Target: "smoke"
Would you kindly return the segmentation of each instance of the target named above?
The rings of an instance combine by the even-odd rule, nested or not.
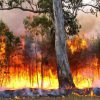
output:
[[[100,27],[100,15],[99,13],[97,18],[95,15],[90,14],[86,14],[80,13],[78,16],[79,23],[81,24],[82,28],[80,29],[80,33],[87,33],[86,36],[88,38],[93,38],[91,37],[96,38],[97,38],[100,33],[99,31]]]
[[[24,18],[26,18],[26,16],[28,16],[32,14],[33,13],[27,12],[26,12],[19,10],[12,10],[8,11],[0,11],[0,19],[1,19],[7,24],[11,31],[14,31],[12,32],[20,34],[24,32],[25,30],[23,22]]]
[[[26,18],[26,16],[33,15],[33,13],[29,12],[25,12],[17,9],[17,10],[4,11],[0,11],[0,19],[1,19],[7,24],[11,31],[14,31],[12,32],[20,34],[25,32],[25,30],[23,22],[24,18]],[[95,36],[93,35],[97,36],[99,34],[100,24],[100,15],[99,13],[97,18],[95,15],[89,14],[85,14],[81,12],[81,14],[79,11],[78,17],[77,17],[79,21],[79,22],[82,26],[81,31],[80,29],[80,33],[83,32],[88,33],[87,36],[88,37]]]

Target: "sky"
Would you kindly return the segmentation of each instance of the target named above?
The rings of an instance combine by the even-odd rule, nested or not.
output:
[[[29,12],[25,12],[20,10],[12,10],[8,11],[0,11],[0,19],[1,19],[7,24],[11,31],[14,31],[12,32],[20,34],[24,33],[25,29],[23,23],[23,19],[27,17],[26,16],[32,15],[33,14]],[[82,25],[81,32],[86,32],[90,34],[93,33],[99,33],[100,25],[100,15],[99,13],[98,17],[93,16],[95,15],[87,14],[79,13],[78,16],[79,23]],[[92,0],[84,0],[85,3],[87,3],[91,1]]]

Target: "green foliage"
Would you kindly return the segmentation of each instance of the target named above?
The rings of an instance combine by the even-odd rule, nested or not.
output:
[[[36,15],[38,16],[33,17],[33,19],[32,19],[29,17],[27,17],[24,21],[25,28],[29,30],[27,31],[33,32],[34,34],[34,30],[31,29],[38,27],[42,29],[41,30],[40,32],[37,32],[44,36],[46,36],[46,41],[45,39],[41,42],[44,42],[41,44],[46,45],[44,44],[48,45],[46,44],[50,45],[49,50],[53,48],[54,48],[55,40],[55,33],[54,22],[53,7],[52,0],[39,0],[38,5],[39,9],[45,10],[48,11],[43,13],[43,14]],[[64,10],[64,14],[66,34],[70,35],[74,35],[78,33],[79,31],[79,25],[75,15],[72,13],[71,13],[69,9],[67,10],[62,9]],[[72,4],[70,2],[69,0],[69,2],[72,7]],[[66,0],[62,0],[64,1]],[[43,47],[45,47],[44,45]]]
[[[68,6],[69,4],[70,6],[66,11],[65,9],[67,8],[64,8],[65,7],[63,3],[63,5],[64,15],[65,26],[66,32],[68,35],[74,35],[78,33],[79,32],[79,28],[80,28],[79,24],[76,18],[76,14],[75,16],[73,13],[76,9],[73,7],[78,4],[77,3],[81,4],[82,2],[82,0],[69,0]],[[53,20],[54,22],[53,8],[52,0],[39,0],[38,4],[40,9],[44,10],[44,9],[48,11],[49,12],[47,12],[52,22]],[[73,8],[72,10],[74,11],[71,13],[70,9]],[[66,2],[66,0],[61,0],[64,2]],[[53,24],[53,22],[51,23]],[[53,26],[55,25],[51,25]]]
[[[7,48],[11,47],[12,48],[14,49],[16,44],[18,44],[20,42],[20,38],[15,36],[14,35],[12,32],[6,32],[5,34],[7,38]]]
[[[34,29],[33,28],[37,29],[37,32],[36,33],[40,34],[42,38],[42,42],[38,43],[40,44],[40,48],[44,51],[46,50],[47,55],[49,52],[49,54],[53,52],[54,52],[54,51],[55,42],[54,44],[55,40],[54,36],[55,38],[55,33],[52,21],[46,14],[44,14],[42,15],[33,17],[33,19],[30,19],[30,17],[27,17],[24,21],[25,26],[28,30],[28,31],[32,32],[29,30],[33,29],[32,33],[33,31],[33,34],[35,34]],[[38,30],[39,28],[39,32]]]
[[[9,31],[9,30],[7,26],[7,24],[6,26],[2,20],[0,20],[0,35],[1,35],[6,32]]]
[[[12,42],[14,38],[14,36],[12,32],[6,32],[5,35],[6,35],[8,40],[10,41],[8,42]]]
[[[38,3],[38,7],[41,9],[43,9],[49,12],[52,12],[53,10],[52,4],[53,6],[52,1],[53,0],[39,0]]]
[[[80,3],[82,3],[82,0],[69,0],[73,6],[74,5]],[[66,1],[67,0],[65,0],[65,1]]]
[[[0,23],[0,35],[5,35],[6,37],[6,56],[8,60],[10,56],[10,55],[16,48],[16,43],[17,45],[20,41],[19,37],[14,36],[13,32],[10,32],[9,29],[5,23],[1,20]]]
[[[16,49],[16,45],[20,42],[20,38],[15,36],[14,35],[12,32],[6,32],[5,34],[7,38],[6,47],[7,58],[9,58],[10,54]]]
[[[76,16],[75,18],[73,14],[72,16],[69,12],[65,12],[64,16],[65,20],[65,25],[66,33],[69,35],[75,35],[80,32],[79,31],[79,30],[81,27],[79,24],[77,18],[76,20]],[[66,20],[66,18],[67,18],[67,19]]]
[[[41,28],[41,33],[46,33],[50,31],[50,29],[52,26],[53,25],[51,20],[45,15],[41,16],[39,16],[33,17],[33,18],[31,21],[29,17],[27,17],[24,21],[24,23],[25,27],[29,29],[30,31],[30,28],[34,28],[40,26]]]
[[[34,18],[33,22],[31,23],[32,27],[39,26],[40,25],[44,27],[45,28],[47,28],[51,26],[52,24],[52,23],[47,17],[43,15],[44,16],[39,16]]]
[[[8,3],[8,5],[10,8],[13,7],[20,5],[27,0],[9,0]]]

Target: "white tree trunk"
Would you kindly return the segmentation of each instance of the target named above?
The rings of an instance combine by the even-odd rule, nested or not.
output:
[[[55,26],[56,33],[55,34],[55,49],[57,58],[58,70],[59,87],[60,88],[67,88],[67,86],[74,86],[74,85],[71,73],[69,64],[68,60],[68,56],[66,52],[67,51],[66,44],[66,33],[64,27],[64,19],[62,7],[62,3],[61,0],[53,0],[53,8],[54,12]]]

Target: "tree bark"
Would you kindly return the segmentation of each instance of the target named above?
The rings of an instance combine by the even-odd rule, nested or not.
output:
[[[74,87],[73,79],[72,76],[68,60],[68,56],[66,52],[67,51],[66,42],[66,33],[64,27],[64,19],[62,7],[62,3],[61,0],[53,0],[53,5],[54,15],[55,25],[55,29],[56,33],[55,34],[55,48],[57,60],[58,68],[57,66],[58,70],[58,76],[59,84],[59,88],[63,88],[65,89],[69,86]]]

